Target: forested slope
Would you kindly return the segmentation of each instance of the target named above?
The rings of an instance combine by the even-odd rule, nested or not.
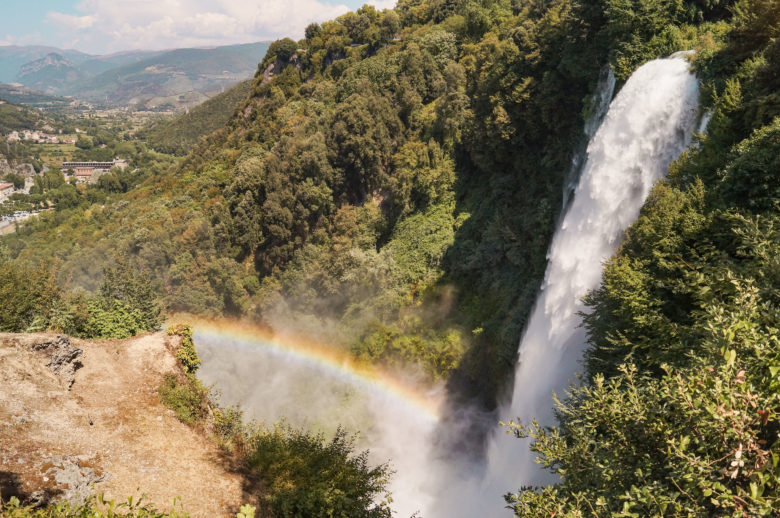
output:
[[[58,257],[61,280],[94,290],[101,266],[119,253],[151,276],[168,309],[211,315],[244,315],[275,327],[292,327],[352,350],[356,356],[389,364],[419,364],[430,377],[449,377],[461,393],[490,406],[510,373],[520,335],[544,271],[546,249],[561,207],[563,189],[574,147],[582,140],[583,121],[593,106],[592,95],[602,67],[611,62],[620,81],[648,59],[691,47],[716,60],[715,48],[728,30],[729,2],[664,0],[562,0],[513,3],[507,0],[402,0],[396,9],[380,12],[369,6],[307,30],[304,41],[281,40],[272,45],[255,78],[249,98],[227,125],[199,143],[179,167],[101,205],[83,206],[47,213],[7,241],[18,260],[32,262]],[[273,75],[263,73],[273,64]]]
[[[173,119],[162,121],[156,124],[140,137],[146,140],[149,146],[160,152],[182,156],[187,154],[197,143],[200,138],[224,127],[234,115],[238,104],[244,102],[252,87],[252,79],[241,82]]]

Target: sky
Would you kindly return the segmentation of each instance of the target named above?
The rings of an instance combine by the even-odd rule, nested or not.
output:
[[[156,50],[173,48],[213,46],[269,40],[287,36],[300,39],[307,24],[331,19],[368,2],[380,8],[394,7],[395,0],[0,0],[0,45],[44,45],[96,54],[103,54],[136,49]]]

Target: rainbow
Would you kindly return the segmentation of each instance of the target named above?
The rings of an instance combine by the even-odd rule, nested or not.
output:
[[[347,381],[354,385],[377,391],[411,408],[417,413],[434,422],[439,422],[440,402],[437,398],[386,372],[369,363],[357,360],[342,350],[287,333],[276,332],[251,323],[227,319],[215,320],[187,315],[177,315],[169,319],[169,323],[178,322],[190,324],[193,328],[197,346],[197,335],[203,333],[224,338],[250,342],[258,346],[274,349],[302,363],[320,367],[333,376]]]

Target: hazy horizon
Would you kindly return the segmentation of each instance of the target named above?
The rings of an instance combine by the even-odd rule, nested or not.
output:
[[[238,0],[82,0],[42,0],[16,6],[6,12],[0,24],[0,46],[45,46],[77,51],[93,55],[104,55],[127,51],[154,51],[182,48],[212,47],[270,41],[284,37],[301,38],[307,24],[331,19],[365,4],[371,4],[381,9],[395,6],[396,0],[262,0],[254,2]]]

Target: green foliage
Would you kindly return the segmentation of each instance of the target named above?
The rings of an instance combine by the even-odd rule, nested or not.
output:
[[[91,499],[81,506],[75,507],[66,503],[50,505],[40,508],[23,506],[16,497],[11,497],[7,503],[0,502],[0,515],[4,518],[188,518],[189,514],[176,508],[175,501],[173,508],[166,512],[160,511],[151,504],[144,502],[145,494],[136,500],[131,497],[125,502],[117,502],[113,500],[104,500],[102,494],[95,499]]]
[[[396,326],[391,327],[376,323],[368,328],[360,341],[353,346],[353,352],[360,358],[392,365],[397,363],[400,368],[405,363],[422,365],[432,379],[439,379],[456,368],[465,349],[463,335],[456,330],[449,330],[445,332],[431,332],[419,318],[406,318]]]
[[[240,507],[240,512],[236,516],[236,518],[254,518],[256,509],[255,507],[247,504]]]
[[[14,189],[23,189],[25,181],[23,177],[13,173],[9,173],[3,178],[5,182],[13,183]]]
[[[229,450],[238,447],[239,443],[243,443],[244,433],[243,413],[238,407],[228,407],[226,408],[215,408],[213,411],[213,422],[212,424],[215,436],[223,447]]]
[[[126,259],[120,256],[116,258],[114,267],[106,267],[103,271],[103,281],[100,287],[98,298],[105,302],[114,300],[123,303],[138,313],[141,326],[146,330],[157,330],[163,321],[162,308],[154,289],[148,276],[134,268]]]
[[[386,463],[372,468],[367,462],[368,452],[354,453],[354,440],[340,427],[332,439],[327,440],[323,434],[293,428],[283,424],[267,429],[243,423],[243,414],[239,408],[221,407],[216,401],[217,396],[207,388],[192,374],[181,376],[167,375],[158,390],[162,402],[175,413],[179,420],[192,426],[199,426],[213,431],[213,438],[247,470],[250,479],[259,482],[259,499],[267,515],[278,517],[390,517],[389,496],[386,486],[391,473]],[[255,508],[243,505],[237,517],[253,517]]]
[[[163,404],[174,412],[177,418],[184,423],[191,425],[199,424],[204,419],[208,412],[208,401],[209,392],[194,375],[188,374],[182,377],[178,377],[168,373],[158,389],[158,393]]]
[[[124,339],[134,336],[147,330],[144,324],[143,316],[140,310],[132,308],[118,299],[109,299],[96,298],[89,301],[87,305],[90,314],[83,331],[83,335],[92,338],[101,338]]]
[[[24,332],[35,322],[47,322],[54,308],[56,302],[61,296],[61,291],[51,270],[43,265],[33,269],[7,260],[0,260],[0,299],[2,306],[0,313],[0,332]],[[6,256],[7,252],[0,253]]]
[[[24,106],[4,102],[0,104],[0,133],[6,134],[12,131],[25,129],[34,130],[41,119],[41,115],[35,111]]]
[[[268,487],[268,493],[262,496],[262,502],[273,517],[356,517],[390,517],[391,513],[387,503],[385,485],[390,472],[386,464],[371,468],[367,462],[367,452],[354,454],[354,439],[340,429],[330,441],[321,434],[314,434],[279,425],[272,429],[259,431],[251,440],[252,451],[247,457],[246,464],[260,476]],[[383,501],[376,503],[376,497],[385,497]]]
[[[18,261],[11,261],[6,246],[0,243],[0,298],[3,302],[3,309],[0,313],[0,331],[9,332],[58,331],[85,338],[112,338],[123,339],[158,328],[161,321],[161,308],[146,278],[139,275],[120,259],[116,268],[107,268],[99,294],[89,297],[81,293],[67,292],[58,285],[58,270],[42,264],[35,268],[29,267]]]
[[[168,512],[159,511],[153,505],[144,502],[145,494],[136,500],[130,496],[127,501],[118,503],[113,500],[104,500],[102,493],[96,498],[91,499],[81,506],[72,506],[66,503],[50,505],[40,508],[22,505],[16,497],[10,498],[8,502],[0,501],[0,515],[4,518],[189,518],[188,514],[177,508],[175,504]]]
[[[162,308],[148,279],[128,264],[122,257],[116,259],[116,266],[112,268],[105,268],[103,272],[103,281],[97,294],[86,302],[89,315],[82,330],[76,330],[79,335],[92,338],[104,338],[125,339],[141,333],[158,329],[162,321]]]
[[[707,185],[719,174],[733,179],[734,194],[765,208],[776,194],[756,197],[754,191],[774,178],[756,176],[750,164],[731,163],[725,153],[778,115],[776,97],[776,1],[634,0],[536,2],[411,0],[383,12],[367,6],[328,22],[308,26],[304,41],[279,40],[271,46],[238,110],[219,101],[146,133],[161,149],[183,151],[199,138],[179,167],[167,170],[168,161],[132,140],[134,165],[150,170],[137,177],[111,176],[84,191],[46,184],[28,201],[42,207],[56,200],[56,206],[8,239],[14,255],[32,263],[61,256],[63,276],[93,292],[101,269],[115,253],[126,254],[151,280],[166,309],[208,315],[248,316],[270,326],[306,322],[332,330],[325,339],[372,360],[389,363],[418,362],[434,377],[456,376],[458,389],[492,407],[514,364],[517,344],[544,272],[546,252],[560,208],[572,152],[581,142],[583,120],[602,67],[610,62],[623,80],[645,60],[688,48],[700,49],[695,65],[715,113],[701,153],[674,173],[680,178],[699,176]],[[96,125],[87,132],[94,145],[105,140],[107,149],[78,150],[84,156],[121,150],[114,133]],[[224,127],[201,137],[218,115],[231,118]],[[643,270],[625,278],[625,285],[646,286]],[[648,295],[646,319],[666,317],[651,306],[658,300]],[[261,77],[266,66],[280,60],[272,78]],[[766,152],[761,167],[773,171],[773,154]],[[757,147],[769,146],[775,137],[770,130]]]
[[[296,52],[298,48],[297,43],[289,38],[285,38],[274,41],[269,47],[267,52],[260,65],[260,74],[262,70],[270,64],[277,60],[283,63],[287,63]]]
[[[151,147],[160,152],[182,156],[187,154],[198,142],[201,138],[223,128],[235,113],[237,107],[248,95],[252,86],[251,80],[246,80],[215,96],[174,119],[163,121],[155,125],[143,135]]]
[[[83,135],[79,135],[76,142],[76,147],[83,150],[87,150],[92,148],[94,144],[91,138]]]
[[[194,374],[201,363],[196,351],[193,339],[193,332],[192,327],[186,324],[174,324],[168,328],[167,335],[172,336],[179,336],[181,341],[175,355],[184,368],[186,373]]]

